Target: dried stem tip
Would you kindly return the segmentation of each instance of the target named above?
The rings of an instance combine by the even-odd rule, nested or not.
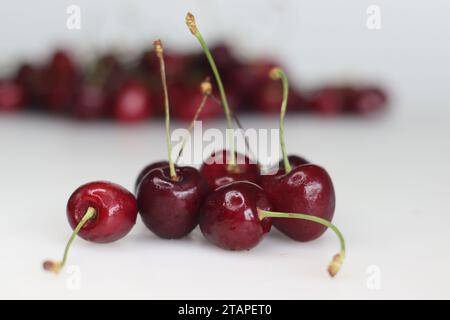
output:
[[[158,57],[162,57],[163,55],[163,48],[161,40],[155,40],[153,43],[154,48],[155,52]]]
[[[187,25],[190,31],[193,35],[195,35],[199,32],[198,31],[196,24],[194,15],[192,13],[188,12],[185,19]]]
[[[60,271],[62,267],[62,263],[60,262],[49,261],[45,261],[43,264],[43,266],[44,270],[58,274]]]
[[[274,68],[272,68],[269,73],[269,77],[273,80],[276,80],[281,79],[282,76],[280,68],[276,67]]]
[[[343,262],[343,258],[341,254],[336,254],[329,265],[328,269],[328,273],[329,273],[331,277],[333,277],[338,273]]]
[[[206,96],[210,96],[212,93],[212,85],[208,76],[200,85],[201,92]]]

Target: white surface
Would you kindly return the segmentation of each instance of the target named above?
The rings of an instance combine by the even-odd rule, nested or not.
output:
[[[249,299],[280,298],[450,298],[450,199],[450,159],[448,114],[432,117],[417,117],[410,115],[365,121],[348,119],[324,120],[290,115],[287,124],[287,146],[291,153],[299,153],[327,168],[334,181],[337,194],[337,208],[334,221],[344,232],[348,245],[348,257],[340,274],[333,280],[324,272],[330,258],[340,249],[335,235],[329,231],[317,241],[305,244],[295,243],[273,230],[258,247],[248,252],[228,252],[209,245],[197,229],[188,239],[170,241],[158,239],[139,222],[128,237],[112,245],[99,245],[77,239],[70,256],[69,265],[79,265],[81,272],[81,288],[72,291],[67,284],[71,276],[64,272],[58,276],[42,272],[41,261],[47,258],[59,258],[70,231],[65,215],[66,200],[77,186],[90,180],[109,179],[132,189],[136,175],[143,165],[165,157],[163,122],[154,122],[140,126],[122,127],[115,125],[83,125],[58,119],[1,115],[0,120],[0,220],[1,263],[0,268],[0,298],[245,298]],[[371,290],[367,285],[367,268],[372,265],[380,267],[381,285],[380,290]],[[276,118],[242,118],[247,127],[277,127]],[[223,122],[210,124],[221,127]]]

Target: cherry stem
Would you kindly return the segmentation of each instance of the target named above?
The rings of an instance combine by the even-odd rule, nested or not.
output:
[[[289,213],[275,212],[263,210],[258,208],[257,210],[260,221],[266,218],[289,218],[300,219],[315,222],[325,226],[333,230],[339,239],[341,248],[340,253],[335,255],[332,260],[328,267],[328,271],[330,276],[334,277],[339,271],[345,257],[345,240],[343,235],[337,227],[330,222],[322,218],[310,215],[298,213]]]
[[[232,129],[233,129],[232,121],[231,117],[231,113],[222,80],[213,57],[202,35],[198,29],[195,21],[195,17],[189,12],[186,16],[186,23],[188,27],[192,34],[196,37],[200,44],[206,56],[215,77],[220,94],[223,108],[225,113],[227,123],[228,133],[228,138],[230,145],[230,166],[234,166],[236,163],[234,140]]]
[[[191,135],[192,130],[195,124],[205,105],[208,99],[209,95],[204,95],[200,104],[195,114],[193,119],[190,124],[188,128],[188,134],[183,137],[183,139],[181,147],[175,162],[178,163],[181,157],[184,150],[185,146]]]
[[[246,146],[247,149],[251,158],[256,159],[255,155],[252,150],[247,136],[244,135],[244,139]],[[242,124],[238,117],[234,114],[232,114],[233,119],[236,125],[240,130],[244,131],[243,125]],[[211,96],[211,97],[214,102],[220,106],[221,106],[221,100],[217,98],[213,93]]]
[[[289,90],[289,85],[287,76],[281,68],[273,68],[269,74],[270,78],[274,80],[280,80],[281,78],[283,90],[283,95],[280,114],[280,142],[285,172],[288,173],[292,170],[286,151],[284,135],[284,121],[286,110],[288,98]]]
[[[57,262],[49,261],[44,261],[44,269],[51,272],[58,273],[65,265],[67,261],[69,251],[72,244],[75,238],[83,227],[89,220],[94,218],[96,214],[95,208],[89,207],[79,223],[74,230],[66,245],[63,256],[62,260]]]
[[[169,98],[166,77],[165,66],[162,42],[159,40],[154,41],[154,42],[154,49],[159,61],[161,78],[164,94],[165,117],[166,137],[166,141],[168,149],[169,170],[171,179],[176,180],[177,178],[175,167],[172,157],[172,145],[170,135],[170,119]]]

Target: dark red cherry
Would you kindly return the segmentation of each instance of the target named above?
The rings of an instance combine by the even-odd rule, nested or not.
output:
[[[120,239],[126,235],[132,228],[135,224],[137,217],[137,202],[134,195],[119,185],[110,182],[102,181],[96,181],[80,186],[70,197],[67,204],[67,215],[69,223],[74,231],[69,239],[65,248],[62,260],[58,261],[47,260],[42,264],[45,270],[57,273],[63,268],[67,261],[69,250],[74,240],[77,235],[89,241],[99,243],[109,243]]]
[[[177,177],[175,180],[171,178],[169,167],[152,169],[143,179],[138,187],[137,196],[140,215],[145,225],[153,232],[161,238],[174,239],[185,237],[197,226],[199,218],[199,210],[207,191],[206,183],[204,179],[196,169],[191,167],[178,167],[175,169]]]
[[[188,66],[188,58],[184,55],[169,52],[165,50],[164,54],[165,68],[168,83],[170,84],[175,81],[180,81],[181,78],[185,73]],[[140,61],[140,65],[144,70],[152,75],[158,75],[160,66],[154,50],[148,50],[143,53]]]
[[[66,110],[72,103],[76,93],[79,82],[79,71],[73,60],[67,52],[59,50],[55,52],[49,62],[42,71],[40,77],[41,87],[40,91],[42,96],[42,102],[45,108],[53,112],[61,112]]]
[[[296,155],[288,155],[288,159],[290,164],[292,168],[302,165],[307,164],[311,163],[310,162],[304,158]],[[284,162],[282,158],[278,163],[278,167],[274,167],[270,169],[269,175],[271,175],[278,174],[276,175],[284,174],[285,172]]]
[[[346,96],[344,91],[334,87],[327,87],[319,90],[313,93],[310,98],[308,106],[313,112],[324,115],[329,116],[333,116],[341,113],[345,110],[348,100]]]
[[[386,106],[387,100],[387,95],[382,89],[374,87],[368,87],[357,90],[351,102],[351,105],[349,106],[350,112],[361,114],[367,114],[381,110]]]
[[[18,111],[23,109],[25,101],[25,91],[23,87],[17,82],[12,80],[0,80],[0,111]]]
[[[282,88],[279,83],[275,82],[268,78],[258,89],[254,94],[253,99],[251,103],[252,108],[258,111],[265,113],[280,113],[280,102],[282,99]],[[304,104],[304,100],[300,92],[290,87],[287,105],[287,110],[301,110]]]
[[[49,68],[53,75],[59,77],[65,77],[74,76],[78,72],[75,64],[72,58],[68,52],[63,50],[57,50],[53,55],[50,60],[49,64]]]
[[[100,86],[92,84],[85,84],[80,87],[75,99],[73,110],[73,114],[79,119],[86,120],[93,120],[101,118],[106,114],[106,96],[104,90]]]
[[[165,167],[169,165],[168,161],[159,161],[148,165],[142,169],[138,175],[138,176],[135,183],[135,191],[137,191],[140,184],[142,180],[148,173],[154,169],[158,168],[162,168]]]
[[[230,154],[228,150],[224,150],[213,153],[201,166],[200,172],[205,178],[211,191],[221,186],[237,181],[248,181],[257,183],[260,175],[259,165],[257,163],[253,163],[248,157],[239,153],[235,153],[237,162],[234,166],[230,166]]]
[[[319,217],[329,221],[331,221],[333,217],[335,206],[335,194],[333,184],[331,179],[327,172],[322,167],[311,164],[305,164],[293,168],[288,174],[276,175],[269,175],[261,176],[260,182],[270,201],[274,207],[274,210],[280,212],[301,213]],[[274,226],[282,232],[297,241],[309,241],[317,238],[325,232],[327,228],[323,225],[308,221],[300,220],[284,219],[274,218]]]
[[[201,91],[197,88],[185,88],[183,98],[176,101],[176,104],[172,104],[173,108],[172,114],[176,119],[188,122],[192,121],[202,101],[204,96]],[[223,110],[221,106],[216,102],[209,98],[206,102],[203,109],[198,118],[199,121],[206,120],[211,118],[215,118],[223,114]]]
[[[203,234],[207,240],[219,247],[229,250],[248,250],[256,246],[270,229],[272,223],[271,219],[266,219],[260,220],[257,212],[257,208],[264,210],[271,210],[272,207],[262,188],[255,184],[249,182],[239,181],[218,188],[213,192],[209,194],[204,203],[201,210],[200,221],[200,227]]]
[[[128,80],[122,84],[116,93],[113,103],[113,116],[117,121],[127,123],[144,121],[151,114],[152,108],[150,93],[144,84],[137,80]]]
[[[137,217],[137,203],[134,195],[127,190],[120,186],[110,182],[100,181],[88,183],[79,187],[70,197],[67,204],[67,216],[72,229],[76,228],[89,208],[93,208],[95,211],[94,217],[87,222],[81,229],[78,235],[86,240],[99,243],[106,243],[118,240],[125,236],[132,228],[135,224]]]

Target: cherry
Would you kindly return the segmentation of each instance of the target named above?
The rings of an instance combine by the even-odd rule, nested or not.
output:
[[[100,86],[92,84],[83,84],[80,88],[75,99],[73,112],[76,117],[83,120],[93,120],[98,119],[105,115],[106,111],[106,104],[107,98],[104,91]]]
[[[273,175],[265,175],[260,177],[260,183],[274,207],[278,213],[261,210],[262,217],[272,217],[274,226],[283,233],[297,241],[309,241],[317,238],[325,232],[327,228],[331,228],[338,236],[341,242],[341,253],[335,256],[328,270],[333,277],[339,270],[345,255],[345,243],[339,230],[331,224],[335,207],[335,193],[331,178],[323,168],[312,164],[304,164],[305,160],[299,157],[288,157],[286,151],[284,140],[284,120],[288,96],[288,81],[284,72],[277,67],[270,71],[270,77],[275,80],[281,79],[283,87],[283,99],[280,114],[280,141],[283,158],[283,164],[284,170],[280,170]],[[285,219],[287,218],[294,218],[299,220]]]
[[[219,187],[235,181],[248,181],[257,183],[259,179],[260,173],[259,165],[257,163],[253,163],[248,157],[239,153],[235,153],[235,159],[239,159],[236,165],[229,165],[230,152],[226,150],[222,150],[212,154],[202,165],[200,171],[207,181],[209,188],[211,191]]]
[[[158,168],[161,168],[169,166],[169,164],[167,161],[163,160],[148,165],[144,167],[138,175],[138,176],[135,183],[135,191],[137,191],[140,184],[144,177],[151,171]]]
[[[264,235],[270,231],[272,222],[271,219],[260,219],[258,215],[257,209],[270,210],[272,207],[262,188],[255,184],[250,182],[238,181],[218,188],[206,198],[201,210],[200,221],[200,227],[203,234],[207,240],[219,247],[229,250],[248,250],[256,246],[261,240]]]
[[[176,168],[172,159],[172,145],[170,139],[170,120],[169,103],[162,44],[158,39],[154,44],[156,54],[160,62],[160,71],[164,93],[165,111],[166,137],[168,149],[168,166],[150,170],[138,184],[137,196],[140,214],[145,225],[157,235],[163,238],[180,238],[186,236],[195,228],[198,223],[199,213],[200,206],[207,191],[206,183],[204,179],[196,169],[191,167],[180,167]]]
[[[137,217],[137,203],[134,195],[119,185],[110,182],[102,181],[98,181],[85,184],[76,189],[70,197],[67,204],[67,216],[70,225],[74,231],[67,244],[64,253],[63,260],[58,262],[50,261],[45,261],[43,265],[44,269],[50,271],[57,273],[62,269],[67,260],[68,252],[73,241],[77,235],[86,240],[97,243],[108,243],[116,241],[124,237],[132,228],[135,224]]]
[[[23,87],[16,81],[12,80],[0,80],[0,111],[17,111],[23,109],[25,101],[25,91]]]
[[[197,170],[191,167],[179,167],[175,169],[176,174],[176,178],[171,177],[169,167],[161,167],[152,170],[144,177],[138,187],[137,196],[140,215],[146,227],[160,237],[170,239],[175,239],[185,237],[195,228],[198,223],[200,206],[203,200],[207,190],[206,182]]]
[[[355,113],[362,114],[368,114],[382,109],[386,106],[387,98],[386,93],[382,91],[382,89],[375,87],[366,87],[358,90],[355,94],[349,107],[350,111]]]
[[[51,111],[56,112],[64,111],[71,103],[75,95],[78,84],[79,73],[78,69],[70,56],[67,52],[59,50],[54,53],[49,63],[42,72],[40,81],[42,82],[41,86],[42,96],[44,106]]]
[[[217,106],[215,102],[211,99],[203,102],[205,95],[201,91],[196,88],[185,88],[183,99],[179,99],[179,103],[174,109],[173,116],[179,120],[186,121],[191,121],[194,117],[197,120],[205,120],[216,117],[222,112],[221,108]],[[203,105],[199,113],[198,108],[199,105]]]
[[[152,108],[151,97],[149,91],[143,83],[136,79],[127,79],[119,88],[115,95],[112,110],[114,118],[118,121],[126,123],[139,122],[145,120],[151,114]]]
[[[282,98],[282,92],[277,84],[272,81],[266,81],[257,89],[251,102],[252,108],[264,113],[278,113],[280,107],[279,102]],[[300,110],[304,104],[304,100],[300,92],[295,90],[290,90],[287,108],[291,110]]]
[[[335,206],[335,194],[332,181],[327,172],[322,168],[316,165],[310,164],[296,166],[288,173],[280,174],[272,176],[271,175],[261,176],[261,184],[274,207],[276,211],[304,213],[331,221],[333,217]],[[322,225],[307,221],[292,221],[284,219],[274,219],[274,226],[285,234],[295,240],[304,242],[314,240],[323,234],[327,228]]]
[[[342,90],[338,88],[330,87],[326,87],[314,92],[310,98],[309,102],[309,106],[312,111],[326,116],[333,116],[341,113],[344,111],[349,100],[347,98],[346,91]]]
[[[27,63],[23,63],[19,68],[16,73],[15,80],[23,87],[25,94],[25,104],[31,104],[36,102],[36,87],[37,75],[38,73],[36,67]]]

